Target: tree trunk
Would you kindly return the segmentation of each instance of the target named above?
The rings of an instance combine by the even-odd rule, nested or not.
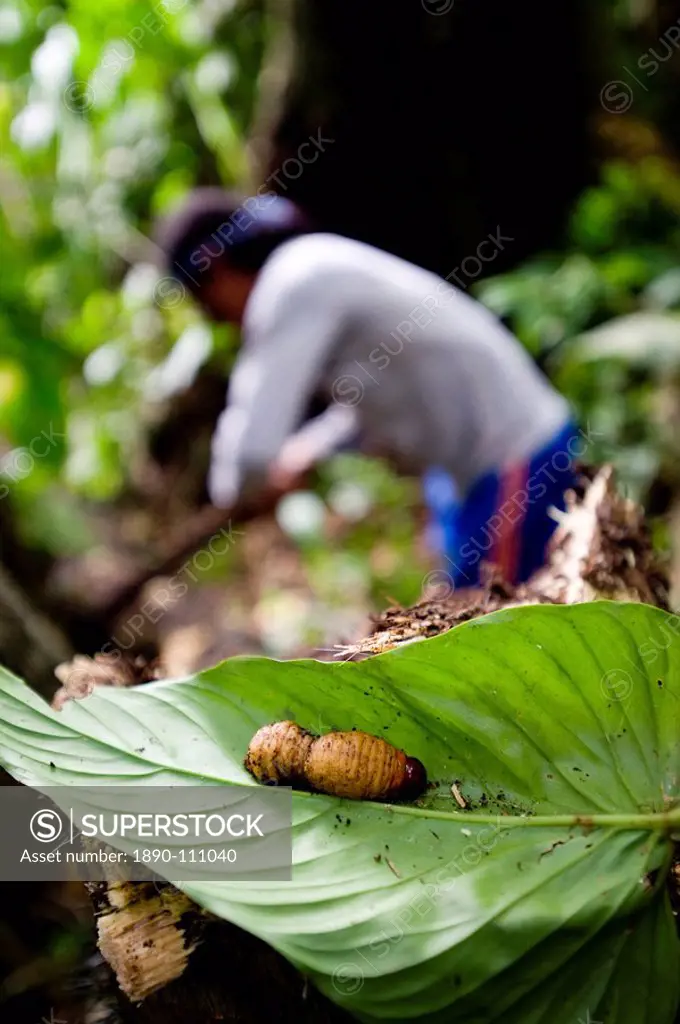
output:
[[[547,5],[538,0],[510,5],[502,0],[418,0],[398,5],[389,0],[328,0],[273,0],[273,10],[283,26],[262,77],[262,100],[251,143],[256,185],[269,178],[269,187],[302,203],[326,229],[361,239],[445,275],[457,268],[464,287],[478,277],[501,272],[556,241],[572,202],[591,176],[587,114],[597,103],[598,88],[588,84],[589,47],[584,3],[562,0]],[[500,231],[501,246],[477,248]],[[321,140],[321,150],[303,144],[311,138]]]

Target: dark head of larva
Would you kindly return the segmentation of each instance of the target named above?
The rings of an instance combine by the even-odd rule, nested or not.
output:
[[[399,788],[399,798],[405,800],[414,800],[421,795],[425,791],[427,784],[427,777],[426,770],[421,761],[413,757],[407,757],[405,762],[403,780]]]

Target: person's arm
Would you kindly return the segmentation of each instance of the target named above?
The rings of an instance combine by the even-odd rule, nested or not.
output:
[[[285,443],[295,431],[317,382],[321,371],[340,335],[341,315],[337,307],[338,295],[317,286],[313,291],[293,289],[280,300],[263,307],[262,299],[246,327],[246,343],[231,378],[228,406],[221,415],[213,441],[208,487],[211,500],[217,507],[228,508],[238,500],[250,500],[267,489],[270,473]]]
[[[285,442],[270,471],[268,478],[270,484],[284,492],[301,486],[310,470],[325,458],[357,442],[359,435],[358,418],[354,409],[333,404],[326,411],[305,424],[291,437]]]

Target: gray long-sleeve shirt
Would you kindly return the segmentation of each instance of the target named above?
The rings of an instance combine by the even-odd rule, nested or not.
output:
[[[367,447],[390,455],[403,467],[419,473],[434,465],[450,471],[462,493],[484,472],[525,459],[542,447],[570,418],[568,403],[553,389],[518,342],[480,303],[435,275],[366,244],[329,234],[310,234],[282,244],[264,264],[249,298],[243,322],[244,343],[231,378],[228,400],[213,441],[209,488],[214,504],[228,506],[238,497],[257,490],[287,440],[301,428],[319,459],[359,432]],[[311,395],[324,393],[331,404],[326,414],[299,428]]]

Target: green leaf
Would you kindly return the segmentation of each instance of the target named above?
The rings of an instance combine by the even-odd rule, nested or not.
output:
[[[152,684],[130,690],[105,688],[56,715],[27,686],[5,673],[0,679],[0,759],[16,778],[38,788],[63,784],[254,784],[241,765],[253,732],[264,723],[291,717],[315,732],[356,728],[379,734],[423,761],[435,786],[419,806],[359,803],[303,793],[293,794],[295,876],[291,883],[178,882],[198,903],[268,941],[315,980],[320,989],[364,1020],[529,1024],[572,1024],[589,1020],[612,1024],[671,1024],[678,1004],[678,947],[666,887],[672,855],[671,830],[679,826],[680,619],[647,606],[604,603],[571,607],[535,606],[509,610],[464,624],[448,633],[359,663],[278,662],[239,657],[185,681]],[[461,811],[449,792],[455,779],[469,806]]]
[[[680,364],[680,317],[674,313],[648,312],[636,312],[610,321],[585,333],[572,344],[569,354],[570,359],[588,362],[611,358],[620,360],[632,365],[660,373],[675,372]]]

